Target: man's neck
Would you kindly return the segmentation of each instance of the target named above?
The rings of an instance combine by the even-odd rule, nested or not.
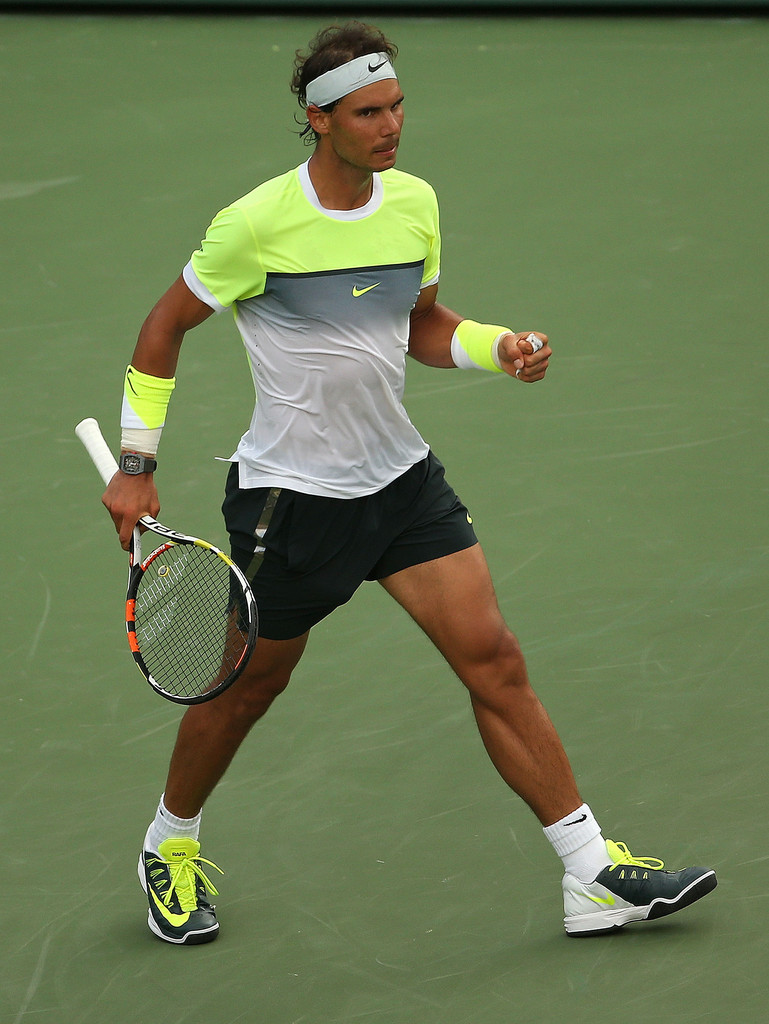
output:
[[[331,210],[355,210],[364,206],[371,200],[373,185],[373,172],[354,167],[339,160],[334,154],[330,157],[324,157],[323,153],[316,150],[308,164],[310,179],[319,201],[324,208]]]

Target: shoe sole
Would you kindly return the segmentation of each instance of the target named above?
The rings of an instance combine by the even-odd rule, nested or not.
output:
[[[192,931],[188,932],[181,938],[172,937],[163,932],[157,924],[153,916],[151,910],[148,913],[148,925],[151,932],[156,936],[166,942],[173,944],[183,944],[190,945],[203,944],[212,941],[217,938],[219,929],[218,923],[214,928],[198,931]]]
[[[628,924],[656,920],[672,914],[689,906],[715,889],[717,885],[715,871],[709,871],[694,881],[673,899],[660,898],[645,906],[620,909],[574,916],[564,919],[565,930],[569,936],[593,935],[609,933]]]
[[[183,937],[173,937],[163,932],[154,917],[150,908],[148,912],[148,926],[151,932],[163,941],[173,944],[187,944],[192,945],[210,942],[217,938],[219,930],[219,924],[207,929],[186,932]],[[147,895],[147,884],[145,872],[143,855],[140,853],[137,868],[139,880],[145,895]]]

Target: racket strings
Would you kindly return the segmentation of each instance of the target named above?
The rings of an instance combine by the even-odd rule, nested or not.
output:
[[[215,551],[195,545],[172,545],[149,559],[137,588],[135,610],[135,634],[139,653],[156,684],[169,695],[185,698],[198,697],[223,683],[239,665],[248,644],[248,626],[244,625],[242,592],[239,582],[228,563]]]

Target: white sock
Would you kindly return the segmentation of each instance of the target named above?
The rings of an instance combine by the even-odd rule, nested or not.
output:
[[[165,806],[163,795],[159,803],[155,818],[148,828],[144,842],[144,849],[157,855],[159,845],[167,839],[190,838],[197,840],[199,836],[202,811],[193,818],[189,819],[180,818],[171,813]]]
[[[593,882],[601,870],[612,863],[600,827],[586,803],[557,822],[542,829],[562,861],[565,871],[583,882]]]

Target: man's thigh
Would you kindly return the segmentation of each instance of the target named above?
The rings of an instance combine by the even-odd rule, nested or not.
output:
[[[480,543],[437,559],[412,566],[379,581],[383,587],[411,616],[436,645],[455,669],[468,661],[479,661],[491,656],[508,630],[499,608],[490,573]]]

